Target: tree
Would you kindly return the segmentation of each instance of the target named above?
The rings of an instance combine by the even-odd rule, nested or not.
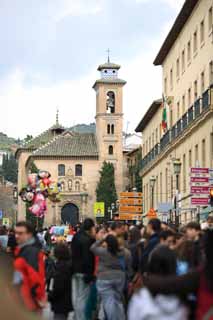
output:
[[[14,155],[12,153],[10,154],[5,154],[3,157],[2,170],[2,174],[5,180],[13,183],[17,183],[17,179],[18,165]]]
[[[100,172],[100,179],[97,186],[96,191],[96,196],[97,202],[104,202],[105,204],[105,220],[110,220],[110,216],[108,212],[108,208],[111,207],[111,203],[116,203],[117,197],[116,189],[115,185],[114,168],[113,164],[111,163],[104,162],[102,168]]]

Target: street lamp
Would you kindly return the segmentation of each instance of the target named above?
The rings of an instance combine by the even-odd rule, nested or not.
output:
[[[151,176],[150,178],[150,182],[151,194],[151,206],[153,209],[154,205],[154,186],[156,181],[156,177],[155,176]]]
[[[179,215],[177,203],[178,199],[179,191],[179,177],[181,170],[181,161],[179,159],[175,159],[173,162],[173,166],[174,174],[176,177],[176,193],[174,201],[175,213],[175,223],[176,227],[179,227]]]
[[[14,186],[13,191],[13,197],[15,208],[14,207],[15,211],[15,225],[17,222],[17,209],[18,195],[18,190],[16,186]]]

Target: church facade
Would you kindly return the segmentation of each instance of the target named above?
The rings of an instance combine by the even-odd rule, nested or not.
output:
[[[108,62],[99,66],[98,70],[101,76],[93,85],[96,95],[96,133],[79,133],[67,130],[59,124],[58,117],[56,120],[56,124],[38,136],[34,138],[17,150],[16,155],[18,162],[18,185],[19,191],[27,181],[27,177],[33,162],[38,169],[50,171],[52,181],[60,181],[62,185],[61,202],[57,203],[51,203],[48,199],[47,212],[45,218],[45,225],[65,223],[70,223],[74,224],[88,216],[93,217],[93,207],[96,200],[96,189],[99,178],[99,173],[104,161],[113,163],[115,170],[115,182],[117,194],[127,189],[128,180],[125,176],[125,152],[123,148],[123,88],[126,82],[118,77],[120,66],[116,64],[112,63],[108,59]],[[26,211],[25,204],[19,197],[18,204],[18,219],[25,219]]]

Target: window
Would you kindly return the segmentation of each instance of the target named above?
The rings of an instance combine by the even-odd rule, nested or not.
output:
[[[189,88],[188,91],[188,107],[192,106],[191,105],[191,88]]]
[[[75,176],[82,176],[82,165],[81,164],[77,164],[75,167]]]
[[[195,147],[195,166],[198,167],[199,163],[198,149],[198,143]]]
[[[59,164],[58,167],[58,176],[65,176],[65,165],[61,164]]]
[[[107,127],[107,134],[110,134],[110,124],[108,124]]]
[[[170,88],[172,91],[173,87],[173,70],[171,67],[170,74]]]
[[[158,142],[158,128],[156,128],[156,145]]]
[[[115,113],[115,95],[113,91],[109,91],[107,94],[106,107],[107,113]]]
[[[191,41],[188,41],[187,48],[187,61],[190,62],[191,58]]]
[[[168,170],[166,167],[165,174],[165,187],[166,201],[168,201]]]
[[[208,25],[209,31],[212,31],[213,25],[213,12],[212,7],[210,7],[208,17]]]
[[[206,165],[206,142],[204,138],[202,141],[202,166],[205,167]]]
[[[180,102],[177,102],[177,121],[179,119],[180,115]]]
[[[180,74],[180,62],[179,57],[176,61],[176,77],[179,78]]]
[[[193,151],[189,150],[189,168],[193,167],[192,166],[192,152]]]
[[[114,124],[112,124],[111,127],[111,134],[114,134]]]
[[[151,149],[151,135],[149,138],[149,152]]]
[[[182,98],[182,114],[186,113],[185,112],[185,95],[183,95]]]
[[[200,24],[200,40],[201,44],[204,42],[205,38],[204,39],[205,35],[204,22],[204,20],[202,20]]]
[[[205,77],[204,70],[201,74],[201,93],[203,93],[205,89]]]
[[[212,60],[209,64],[209,83],[210,85],[213,84],[213,62]]]
[[[170,129],[173,125],[173,111],[174,110],[170,109]]]
[[[186,192],[186,157],[184,153],[183,158],[183,192]]]
[[[195,31],[193,37],[193,50],[195,54],[197,51],[197,31]]]
[[[186,71],[185,70],[185,50],[183,50],[182,53],[182,72]]]
[[[154,146],[154,131],[152,134],[152,149]]]
[[[80,190],[80,183],[81,182],[77,181],[75,183],[75,191],[79,192]]]
[[[196,101],[198,97],[198,90],[197,81],[198,80],[194,81],[194,101]]]
[[[166,96],[167,94],[167,78],[164,78],[164,92]]]
[[[108,151],[109,155],[113,155],[113,150],[114,152],[113,148],[112,144],[111,146],[110,144]]]

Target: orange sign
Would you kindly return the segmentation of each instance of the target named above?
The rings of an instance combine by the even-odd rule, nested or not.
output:
[[[121,198],[120,200],[120,204],[125,205],[125,204],[128,205],[142,205],[142,199],[134,198]]]
[[[121,192],[120,195],[121,199],[122,197],[125,198],[140,198],[142,197],[142,193],[140,192]]]
[[[120,213],[119,216],[118,220],[142,220],[142,215],[140,214],[132,214]]]
[[[155,210],[152,208],[151,208],[147,214],[147,218],[151,219],[156,218],[157,218],[157,214]]]
[[[120,206],[119,210],[120,212],[135,213],[141,213],[142,211],[142,206]]]

